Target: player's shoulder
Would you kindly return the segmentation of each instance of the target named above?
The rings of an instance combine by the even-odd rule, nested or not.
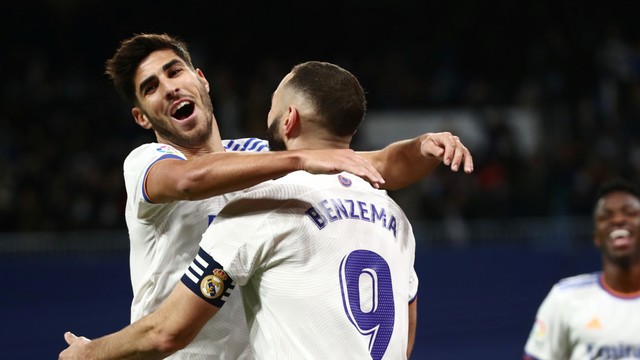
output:
[[[145,152],[148,149],[155,144],[157,145],[157,143],[146,143],[138,146],[132,150],[130,151],[125,160],[125,162],[135,158],[139,156],[140,154]]]
[[[222,140],[223,145],[226,151],[241,151],[260,152],[269,150],[269,146],[268,141],[259,138],[249,137],[250,138],[230,139],[226,139]]]
[[[332,174],[312,174],[302,170],[295,171],[274,180],[266,181],[240,192],[244,198],[262,198],[267,197],[275,199],[283,199],[296,197],[311,193],[331,191],[340,191],[340,189],[352,189],[358,191],[372,192],[387,196],[386,191],[375,189],[366,181],[359,177],[348,173]]]
[[[303,194],[325,189],[341,182],[347,186],[351,185],[353,181],[346,176],[339,174],[328,175],[322,174],[313,174],[300,170],[295,171],[276,179],[263,182],[239,192],[234,198],[236,199],[243,198],[247,199],[252,198],[289,199],[301,196]]]
[[[133,161],[141,157],[158,157],[168,155],[172,155],[186,159],[186,157],[178,150],[170,145],[157,143],[145,143],[133,149],[128,155],[125,160],[125,162],[129,161]]]
[[[147,143],[139,146],[132,150],[127,156],[124,161],[123,167],[125,172],[133,171],[137,172],[142,168],[146,169],[151,163],[163,158],[173,158],[186,160],[186,156],[178,150],[171,146],[166,144],[154,143]]]
[[[276,184],[297,184],[312,188],[335,187],[370,190],[377,190],[372,187],[369,182],[360,177],[347,172],[344,172],[336,174],[314,174],[301,170],[290,173],[276,180]]]
[[[559,292],[573,292],[589,288],[596,286],[599,286],[599,280],[601,272],[596,272],[588,273],[571,276],[561,279],[557,282],[555,286]]]

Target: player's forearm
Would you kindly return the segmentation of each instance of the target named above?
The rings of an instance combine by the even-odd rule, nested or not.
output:
[[[204,198],[244,189],[262,182],[268,180],[283,176],[291,172],[301,169],[301,161],[298,151],[282,151],[257,154],[231,153],[213,154],[221,159],[214,159],[214,164],[203,167],[201,172],[196,171],[183,190],[184,193],[199,198]]]
[[[162,359],[187,346],[197,335],[210,318],[214,316],[218,309],[201,299],[182,283],[180,281],[168,298],[164,300],[158,309],[118,332],[95,341],[96,353],[105,354],[97,359],[128,359],[132,360],[153,359]]]
[[[415,337],[417,325],[417,297],[409,306],[409,322],[408,335],[407,354],[407,358],[410,358],[411,356],[415,341]]]
[[[282,151],[256,154],[240,153],[219,153],[207,155],[191,160],[179,162],[181,167],[164,173],[150,174],[148,179],[147,188],[153,201],[162,202],[177,200],[198,200],[247,188],[261,182],[279,177],[301,168],[301,159],[298,151]],[[155,180],[155,184],[149,183]],[[156,179],[151,178],[152,174]]]
[[[85,348],[85,353],[81,358],[85,359],[104,360],[108,360],[125,359],[129,360],[156,359],[163,359],[179,349],[161,341],[159,337],[154,337],[152,329],[146,328],[138,322],[128,326],[120,331],[94,340],[87,344]]]
[[[397,141],[387,146],[381,150],[366,152],[359,152],[358,154],[368,159],[380,173],[386,181],[383,188],[390,190],[394,190],[403,188],[416,182],[429,175],[441,162],[438,158],[430,156],[424,156],[421,151],[422,141],[426,140],[429,134],[425,134],[413,139]]]

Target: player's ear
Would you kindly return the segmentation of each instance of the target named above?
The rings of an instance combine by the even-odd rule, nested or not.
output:
[[[283,132],[285,136],[289,137],[295,132],[299,131],[300,122],[300,118],[298,110],[295,106],[291,105],[289,108],[288,115],[283,124]]]
[[[145,129],[149,129],[153,126],[151,124],[144,113],[140,108],[136,107],[135,106],[132,110],[132,114],[137,124],[141,126],[141,127]]]
[[[203,73],[200,69],[196,69],[196,73],[199,79],[204,85],[208,93],[210,91],[210,87],[208,82]]]

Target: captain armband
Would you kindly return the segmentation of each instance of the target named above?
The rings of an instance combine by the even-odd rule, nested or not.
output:
[[[189,289],[204,300],[217,307],[222,307],[230,294],[230,290],[235,289],[235,283],[215,260],[201,248],[183,276],[181,280]]]

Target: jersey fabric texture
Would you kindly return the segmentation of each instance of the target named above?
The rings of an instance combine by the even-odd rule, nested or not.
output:
[[[176,201],[168,203],[154,204],[145,191],[145,182],[148,171],[157,162],[169,158],[187,160],[183,153],[168,145],[156,143],[149,143],[140,146],[132,151],[124,161],[124,175],[127,197],[125,216],[130,238],[130,268],[133,297],[131,309],[131,323],[155,310],[171,292],[197,252],[199,242],[209,223],[228,201],[232,194],[223,195],[196,201]],[[170,359],[198,360],[203,359],[228,359],[251,358],[245,319],[241,303],[232,304],[219,313],[220,317],[215,323],[209,322],[189,346],[173,355]],[[267,141],[252,138],[235,140],[222,141],[228,151],[268,151]]]
[[[303,171],[298,171],[276,180],[263,183],[241,192],[223,209],[203,236],[199,258],[194,261],[181,280],[199,296],[215,305],[221,299],[226,302],[221,311],[238,296],[237,289],[241,287],[255,358],[272,359],[312,359],[347,358],[406,359],[408,335],[408,305],[417,295],[418,279],[414,269],[415,241],[411,225],[400,207],[382,190],[375,189],[362,179],[346,173],[335,175],[313,175]],[[233,279],[234,284],[225,283],[225,275]]]
[[[618,293],[607,287],[603,280],[601,271],[574,276],[564,279],[555,284],[538,309],[535,322],[525,346],[525,359],[551,360],[568,359],[572,360],[585,359],[640,359],[640,292],[629,294]]]

